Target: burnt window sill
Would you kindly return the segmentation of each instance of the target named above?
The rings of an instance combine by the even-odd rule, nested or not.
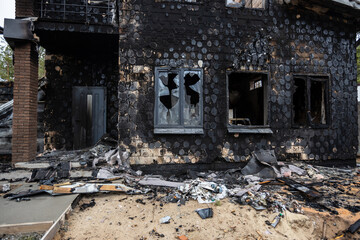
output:
[[[273,132],[269,126],[236,126],[228,125],[228,132],[230,133],[234,133],[251,134],[273,134]]]
[[[154,129],[154,134],[204,134],[204,132],[203,128],[159,128],[159,127]]]

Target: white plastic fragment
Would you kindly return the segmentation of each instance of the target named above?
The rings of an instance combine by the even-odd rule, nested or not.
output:
[[[110,179],[116,177],[112,172],[107,169],[101,169],[98,171],[97,178],[100,179]]]
[[[160,224],[166,224],[170,223],[171,217],[169,216],[167,216],[160,219]]]
[[[3,184],[2,187],[2,192],[6,192],[10,191],[11,187],[10,189],[10,183],[5,183],[7,184]]]
[[[250,184],[256,182],[260,182],[260,177],[252,175],[246,175],[242,177],[249,183],[247,184]]]
[[[73,192],[74,193],[94,193],[99,192],[99,190],[97,186],[95,185],[97,184],[85,184],[87,185],[76,187]]]
[[[288,167],[291,171],[292,172],[296,173],[297,175],[302,176],[306,175],[307,171],[306,173],[306,170],[305,170],[293,165],[288,165]]]

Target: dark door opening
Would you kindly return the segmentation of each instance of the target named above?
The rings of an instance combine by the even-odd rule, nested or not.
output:
[[[95,144],[101,137],[106,131],[106,87],[73,87],[72,96],[72,121],[74,137],[74,141],[73,149],[79,149],[91,146]]]

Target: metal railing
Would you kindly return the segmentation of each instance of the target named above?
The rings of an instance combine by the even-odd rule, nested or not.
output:
[[[110,25],[115,23],[116,19],[115,12],[116,14],[116,7],[115,0],[36,0],[36,7],[39,19],[45,19],[53,21],[71,22],[93,24],[105,24]]]

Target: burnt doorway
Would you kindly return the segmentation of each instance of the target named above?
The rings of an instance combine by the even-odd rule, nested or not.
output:
[[[101,137],[106,131],[106,87],[77,87],[73,87],[72,94],[72,123],[74,136],[73,140],[73,148],[78,149],[88,147],[94,145]]]

